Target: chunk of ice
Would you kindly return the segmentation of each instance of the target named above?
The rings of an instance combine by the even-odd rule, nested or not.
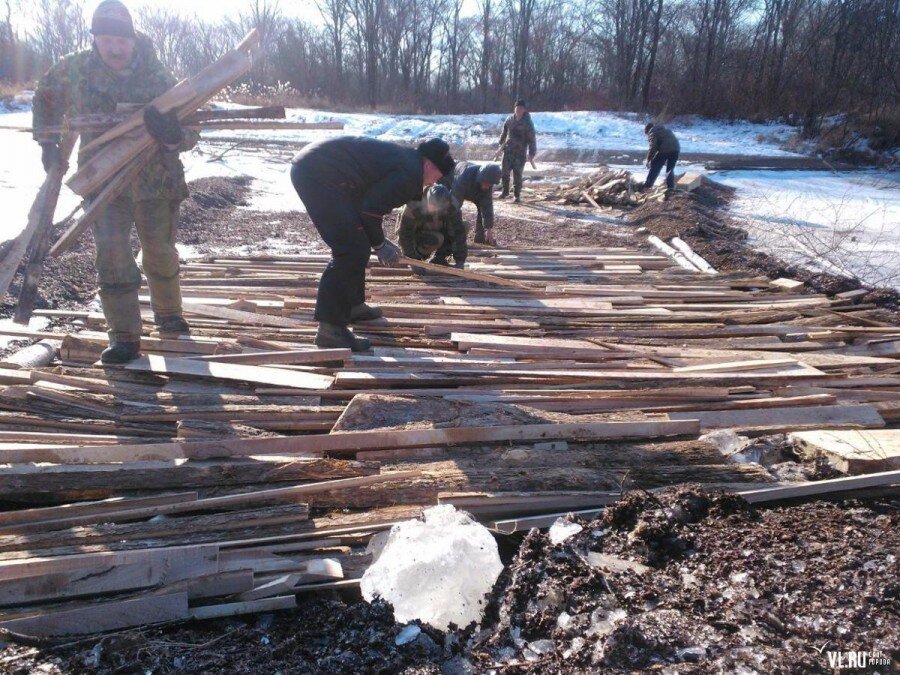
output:
[[[395,639],[395,645],[400,646],[409,643],[416,639],[421,633],[421,629],[419,626],[410,624],[404,627],[398,634]]]
[[[451,505],[439,505],[423,511],[423,520],[404,521],[393,526],[379,557],[365,573],[361,581],[361,592],[368,602],[379,596],[393,605],[395,618],[399,623],[418,619],[445,631],[451,622],[461,627],[481,619],[485,598],[502,570],[497,545],[489,531],[466,514],[458,511]]]
[[[576,523],[570,521],[563,517],[559,517],[550,528],[548,533],[552,544],[557,545],[563,542],[582,531],[583,527]]]

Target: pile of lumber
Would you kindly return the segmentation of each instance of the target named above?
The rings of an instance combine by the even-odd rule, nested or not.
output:
[[[866,475],[896,468],[895,424],[900,417],[900,328],[884,324],[857,298],[806,293],[795,285],[744,275],[702,273],[655,249],[599,248],[507,250],[473,249],[468,270],[419,277],[407,269],[370,268],[369,300],[382,306],[386,318],[356,326],[375,346],[367,355],[313,347],[315,290],[327,257],[320,255],[210,257],[183,265],[184,301],[191,337],[156,334],[146,296],[144,357],[121,368],[96,363],[106,341],[102,316],[91,311],[43,310],[38,315],[79,320],[85,328],[73,334],[3,327],[0,334],[32,338],[40,344],[4,360],[0,377],[0,628],[26,635],[64,635],[168,620],[222,616],[292,606],[299,591],[355,585],[370,561],[364,550],[370,535],[439,502],[455,503],[486,522],[538,523],[560,512],[602,508],[630,488],[654,489],[687,481],[737,491],[759,500],[809,494],[816,487],[781,485],[760,465],[732,463],[700,435],[725,428],[750,436],[791,432],[804,452],[819,453],[865,481],[865,490],[896,490],[897,472]],[[878,442],[880,451],[867,453],[858,446]],[[858,489],[856,483],[821,490]]]
[[[630,172],[625,170],[613,170],[607,167],[601,167],[600,169],[574,181],[563,184],[544,191],[543,198],[561,205],[586,203],[593,205],[634,206],[644,202],[646,197],[640,190],[642,183],[636,180]]]

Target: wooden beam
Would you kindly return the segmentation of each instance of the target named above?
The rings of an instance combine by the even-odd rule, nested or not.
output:
[[[225,364],[214,362],[205,362],[192,359],[165,356],[156,354],[150,354],[124,365],[125,369],[170,375],[174,374],[195,377],[211,378],[277,387],[319,390],[330,389],[334,382],[334,378],[329,376],[260,366],[251,366],[239,364]]]
[[[188,608],[188,596],[186,592],[162,595],[147,595],[131,599],[92,603],[78,608],[55,611],[49,610],[21,618],[0,622],[0,628],[18,634],[37,637],[82,635],[99,633],[143,625],[182,620],[190,618],[191,614]]]
[[[820,430],[795,432],[790,434],[789,439],[793,441],[809,454],[823,454],[832,466],[845,473],[857,474],[900,469],[900,430],[892,429],[878,430]]]
[[[433,273],[446,275],[502,286],[531,290],[537,290],[526,285],[516,281],[502,278],[492,275],[467,270],[462,270],[452,267],[444,265],[437,265],[414,259],[402,256],[400,262],[413,267],[426,270]]]
[[[358,451],[404,447],[425,447],[471,443],[567,439],[591,440],[665,437],[699,434],[700,423],[686,414],[679,421],[655,420],[619,422],[544,424],[506,426],[348,432],[317,435],[251,439],[227,439],[204,442],[149,444],[89,447],[63,446],[32,452],[26,450],[6,451],[6,461],[25,462],[41,461],[102,463],[152,460],[201,459],[266,455],[292,455],[312,452],[351,455]]]

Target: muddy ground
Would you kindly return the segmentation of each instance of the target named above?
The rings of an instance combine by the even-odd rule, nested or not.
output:
[[[412,643],[394,644],[400,629],[387,605],[363,603],[355,592],[301,597],[298,610],[137,630],[61,645],[27,645],[0,634],[0,673],[217,673],[221,672],[310,673],[546,673],[623,672],[709,673],[714,672],[803,673],[830,672],[828,651],[883,651],[896,661],[900,644],[899,503],[883,501],[808,504],[755,510],[738,499],[680,487],[663,494],[629,493],[622,503],[566,541],[554,546],[542,532],[504,537],[499,541],[506,568],[493,592],[484,625],[444,634],[426,627]],[[785,267],[769,256],[748,252],[737,224],[727,218],[728,189],[711,187],[598,220],[589,209],[548,207],[546,203],[499,204],[496,228],[502,245],[636,245],[643,239],[634,232],[640,225],[664,238],[678,234],[719,269],[804,279],[816,290],[838,292],[854,285]],[[305,213],[270,214],[247,210],[248,181],[217,178],[193,182],[191,199],[184,204],[180,240],[202,254],[220,251],[256,253],[323,250]],[[91,238],[86,236],[75,251],[50,265],[40,307],[83,307],[94,298]],[[890,666],[864,672],[891,672]]]
[[[352,595],[302,597],[298,609],[286,612],[129,631],[58,647],[10,644],[0,651],[0,673],[454,673],[583,673],[587,672],[742,673],[832,673],[827,652],[863,651],[882,654],[896,666],[900,651],[900,504],[883,502],[817,503],[755,510],[739,498],[683,487],[656,494],[632,492],[595,522],[576,521],[583,529],[556,546],[545,532],[533,531],[504,541],[501,550],[514,551],[493,591],[483,625],[445,633],[425,627],[413,641],[397,645],[400,629],[387,605],[365,603]],[[890,664],[864,672],[893,672]]]

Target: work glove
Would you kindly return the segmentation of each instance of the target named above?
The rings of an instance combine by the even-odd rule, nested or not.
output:
[[[462,270],[465,268],[465,262],[463,261],[458,261],[454,263],[453,267],[457,269]]]
[[[402,254],[399,248],[389,240],[385,239],[382,244],[374,248],[377,258],[382,265],[388,267],[399,267],[401,263]]]
[[[58,143],[49,141],[40,143],[42,150],[41,160],[45,172],[49,172],[54,166],[59,166],[62,162],[62,157],[60,148]]]
[[[174,110],[164,114],[152,105],[144,108],[144,124],[150,136],[160,144],[169,148],[180,145],[183,139],[183,131],[180,123]]]

